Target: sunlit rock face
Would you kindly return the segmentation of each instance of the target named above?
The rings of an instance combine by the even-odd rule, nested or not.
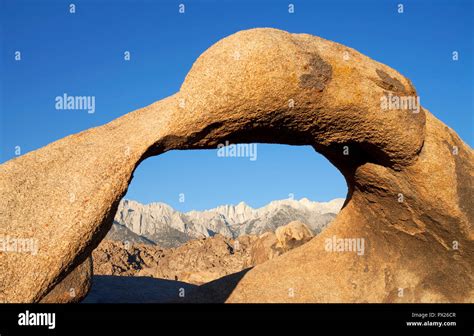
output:
[[[31,239],[39,246],[36,254],[4,248],[0,254],[0,300],[8,302],[38,302],[73,269],[85,261],[110,228],[120,200],[126,191],[137,165],[145,158],[174,149],[214,148],[222,142],[262,142],[312,146],[332,162],[346,178],[349,191],[345,206],[330,227],[306,244],[256,267],[235,279],[224,278],[203,287],[197,298],[209,301],[250,302],[474,302],[473,277],[474,249],[472,191],[474,164],[473,151],[455,133],[425,109],[386,108],[384,96],[417,97],[415,89],[409,80],[394,70],[342,45],[306,34],[293,34],[273,29],[253,29],[236,33],[216,43],[199,57],[186,77],[178,93],[101,126],[70,136],[0,165],[0,238]],[[364,254],[354,248],[364,243]],[[328,246],[328,239],[342,244]]]

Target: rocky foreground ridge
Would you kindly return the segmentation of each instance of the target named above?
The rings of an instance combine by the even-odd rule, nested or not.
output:
[[[309,227],[299,221],[294,221],[278,229],[275,233],[267,232],[261,235],[244,235],[236,239],[229,238],[219,234],[209,237],[192,240],[176,248],[162,248],[154,245],[135,243],[127,243],[110,240],[103,240],[93,253],[94,275],[135,276],[149,276],[155,278],[181,281],[192,284],[200,285],[254,266],[281,255],[286,252],[307,242],[314,236]]]
[[[243,235],[236,239],[229,238],[219,234],[189,241],[176,248],[162,248],[152,244],[135,243],[104,239],[93,253],[94,274],[91,291],[84,299],[84,303],[153,303],[178,302],[186,299],[193,303],[193,294],[199,286],[217,279],[240,272],[277,257],[311,240],[314,236],[309,227],[297,220],[281,227],[274,232],[268,231],[261,235]],[[67,296],[70,292],[62,287],[63,293],[55,287],[55,293],[50,293],[50,298]]]

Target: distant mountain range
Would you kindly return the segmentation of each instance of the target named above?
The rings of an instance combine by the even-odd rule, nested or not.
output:
[[[129,241],[133,243],[155,244],[164,247],[176,247],[190,240],[198,238],[209,237],[219,234],[234,239],[242,235],[249,234],[258,235],[268,231],[274,232],[277,228],[295,220],[305,223],[316,235],[334,219],[345,201],[340,198],[326,202],[314,202],[304,198],[299,200],[287,199],[274,201],[263,207],[255,209],[242,202],[237,205],[223,205],[206,211],[193,211],[182,213],[163,203],[153,203],[145,205],[131,200],[121,200],[113,225],[106,238],[113,240]]]

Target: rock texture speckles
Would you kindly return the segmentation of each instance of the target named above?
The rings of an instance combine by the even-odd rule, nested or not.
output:
[[[71,272],[58,284],[39,302],[44,303],[74,303],[81,302],[87,295],[91,287],[93,268],[92,257],[90,257],[84,262]]]
[[[313,234],[309,228],[303,223],[298,221],[293,221],[286,225],[278,228],[275,233],[276,237],[281,248],[287,251],[296,247],[302,245],[307,242],[313,238]]]
[[[405,88],[403,84],[397,79],[392,77],[385,72],[385,71],[377,69],[376,72],[379,77],[379,80],[377,81],[378,85],[387,90],[390,91],[396,92],[403,93],[405,92]]]
[[[300,85],[304,88],[314,88],[321,92],[326,86],[331,79],[332,75],[332,69],[331,64],[326,63],[319,55],[315,54],[311,56],[309,66],[309,73],[300,76]]]
[[[36,239],[39,247],[37,255],[0,251],[0,300],[11,302],[38,302],[71,271],[88,257],[107,232],[136,167],[146,157],[174,149],[211,148],[222,142],[265,142],[312,146],[331,161],[346,178],[349,189],[347,203],[330,227],[306,244],[254,268],[238,277],[225,278],[204,288],[202,294],[208,300],[241,302],[474,302],[473,276],[474,250],[472,219],[473,151],[458,136],[423,108],[418,114],[400,110],[381,111],[380,100],[387,90],[398,95],[413,96],[416,92],[410,81],[394,70],[342,45],[306,34],[293,34],[273,29],[252,29],[229,36],[205,51],[195,62],[178,93],[113,121],[109,124],[72,135],[0,165],[0,235]],[[365,254],[327,252],[324,241],[334,236],[345,238],[364,238],[366,245]],[[315,72],[315,82],[325,84],[302,87],[300,78]],[[293,288],[294,296],[288,296],[288,288]],[[402,297],[397,294],[400,288],[404,289]],[[313,68],[314,54],[319,56]],[[215,291],[227,286],[227,291]]]
[[[254,266],[281,255],[284,253],[289,251],[308,242],[313,238],[313,234],[307,225],[298,221],[294,221],[282,226],[278,227],[275,233],[271,232],[267,232],[259,236],[253,243],[251,250],[251,265]]]

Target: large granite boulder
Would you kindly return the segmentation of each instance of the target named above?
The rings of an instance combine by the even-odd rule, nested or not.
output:
[[[110,228],[120,199],[125,193],[138,164],[147,157],[175,149],[213,148],[224,142],[261,142],[312,146],[338,168],[348,182],[347,203],[330,227],[306,244],[252,269],[239,277],[238,282],[221,279],[202,288],[202,297],[209,301],[252,302],[474,302],[473,278],[474,248],[472,189],[474,166],[474,152],[455,133],[424,108],[384,107],[383,101],[395,97],[416,97],[417,93],[411,82],[396,71],[345,46],[310,35],[289,33],[273,29],[252,29],[234,34],[218,42],[199,57],[188,74],[178,93],[101,126],[72,135],[2,164],[0,168],[0,238],[4,241],[29,240],[38,247],[37,254],[5,247],[0,254],[0,300],[8,302],[39,302],[76,267],[85,261]]]

